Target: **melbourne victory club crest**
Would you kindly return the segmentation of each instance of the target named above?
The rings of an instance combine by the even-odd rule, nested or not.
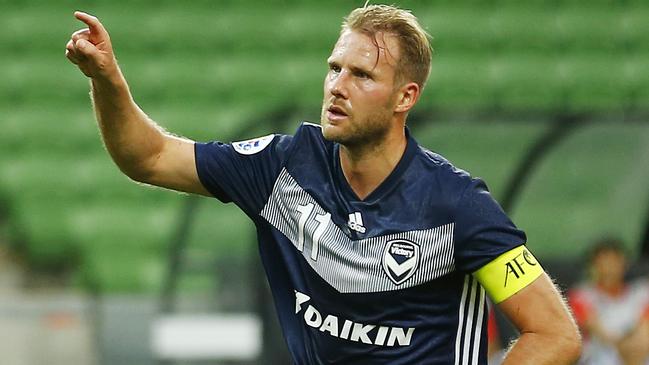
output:
[[[418,267],[420,259],[420,249],[419,245],[410,241],[402,239],[395,239],[387,242],[383,255],[382,262],[382,266],[388,277],[394,284],[399,285],[405,282],[414,274]]]

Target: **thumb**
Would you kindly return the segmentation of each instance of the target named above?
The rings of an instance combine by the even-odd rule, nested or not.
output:
[[[90,58],[94,58],[96,55],[97,51],[98,51],[96,47],[86,40],[84,39],[79,39],[75,44],[75,48],[84,56]]]

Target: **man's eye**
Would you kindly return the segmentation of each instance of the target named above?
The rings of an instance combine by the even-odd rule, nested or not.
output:
[[[339,73],[341,70],[340,66],[336,65],[330,65],[330,70],[336,73]]]

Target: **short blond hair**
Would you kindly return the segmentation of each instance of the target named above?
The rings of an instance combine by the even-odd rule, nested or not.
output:
[[[410,11],[387,5],[368,5],[354,10],[343,20],[341,33],[347,30],[358,31],[374,38],[378,32],[388,33],[397,37],[401,55],[398,61],[395,78],[400,82],[414,81],[423,89],[430,73],[432,54],[432,50],[429,39],[430,35],[422,28],[417,19]]]

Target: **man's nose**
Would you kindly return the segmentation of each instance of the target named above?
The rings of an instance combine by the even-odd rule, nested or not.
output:
[[[340,98],[347,99],[348,95],[347,87],[348,77],[347,73],[344,70],[339,73],[333,76],[330,81],[329,90],[332,95]]]

